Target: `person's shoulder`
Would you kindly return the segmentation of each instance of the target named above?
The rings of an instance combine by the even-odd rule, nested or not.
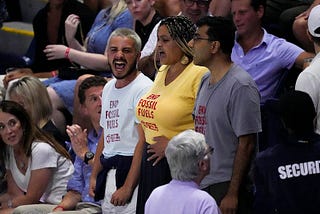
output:
[[[210,75],[209,69],[203,66],[201,66],[195,65],[193,62],[189,64],[187,68],[185,68],[185,72],[182,73],[185,73],[188,77],[191,82],[193,82],[195,80],[197,81],[202,79],[204,75],[208,73]]]
[[[34,141],[33,141],[32,145],[33,147],[48,148],[52,146],[46,142],[42,141],[36,140]]]
[[[109,80],[108,81],[104,86],[103,91],[106,90],[115,85],[116,81],[116,78],[111,78],[113,79]]]
[[[36,13],[33,19],[33,23],[40,19],[44,19],[46,15],[49,5],[49,3],[48,3]]]
[[[135,80],[136,80],[137,84],[144,84],[146,86],[151,86],[153,83],[153,81],[148,77],[142,73],[140,72]]]
[[[272,161],[277,159],[277,156],[281,155],[284,152],[282,151],[286,151],[286,145],[284,144],[276,144],[258,153],[256,157],[256,162],[259,163],[268,163],[272,162]]]
[[[53,147],[48,143],[41,141],[34,141],[32,144],[32,153],[35,154],[49,155],[50,154],[54,151],[55,151]]]
[[[286,39],[279,37],[276,36],[272,34],[268,33],[267,34],[264,41],[265,41],[268,47],[275,51],[282,51],[280,50],[287,51],[292,51],[303,52],[303,49],[297,45],[286,40]]]
[[[311,82],[318,81],[319,81],[320,76],[319,69],[315,67],[319,67],[320,68],[319,66],[314,66],[310,65],[302,71],[298,76],[296,81],[296,85],[300,85],[301,83],[306,84],[304,83],[308,83],[308,81],[313,81]]]
[[[133,21],[133,17],[128,8],[127,8],[119,14],[119,15],[115,18],[120,20],[127,19],[131,20],[132,19]]]
[[[163,194],[163,192],[165,192],[168,190],[166,189],[171,189],[170,184],[171,183],[166,184],[156,187],[152,192],[150,196],[150,198],[152,194],[152,197],[157,197]]]
[[[230,69],[231,76],[239,83],[243,85],[251,84],[255,85],[255,83],[253,79],[250,74],[246,71],[240,66],[234,63]]]
[[[195,74],[200,73],[204,74],[205,73],[209,71],[207,67],[196,65],[195,65],[192,61],[186,69],[194,71]]]

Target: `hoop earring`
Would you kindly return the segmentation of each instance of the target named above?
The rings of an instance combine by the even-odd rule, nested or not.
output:
[[[189,62],[189,58],[185,55],[181,58],[180,63],[183,65],[187,65]]]

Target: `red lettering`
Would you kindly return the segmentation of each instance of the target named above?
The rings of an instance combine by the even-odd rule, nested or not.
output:
[[[156,124],[143,121],[141,121],[141,124],[145,127],[152,130],[157,131],[158,131],[158,128]]]
[[[110,119],[119,117],[119,109],[114,109],[116,110],[106,111],[106,119]]]
[[[205,126],[196,126],[195,129],[195,131],[200,133],[205,134]]]
[[[143,108],[147,108],[151,109],[156,110],[156,108],[157,102],[155,101],[140,99],[138,105],[138,106]]]
[[[117,100],[113,100],[115,101],[110,101],[110,108],[116,108],[118,105],[119,101]]]
[[[153,94],[149,95],[146,99],[150,99],[154,100],[158,98],[159,96],[160,98],[160,95]]]
[[[120,140],[120,135],[117,133],[113,134],[108,134],[106,137],[106,142],[108,143],[115,142],[119,142]]]
[[[116,120],[107,120],[106,123],[106,129],[111,129],[119,127],[118,126],[118,119],[114,119]]]
[[[205,114],[206,112],[206,107],[204,106],[199,106],[198,110],[198,114]]]
[[[146,109],[138,108],[138,115],[143,117],[152,118],[153,120],[154,116],[153,111]]]
[[[205,116],[196,116],[195,119],[195,125],[206,125],[206,120]]]

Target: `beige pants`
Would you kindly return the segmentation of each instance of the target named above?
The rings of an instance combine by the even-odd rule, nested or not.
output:
[[[107,175],[106,184],[105,194],[104,199],[101,206],[102,206],[102,210],[103,214],[135,214],[136,212],[136,205],[137,199],[138,187],[136,187],[133,193],[131,201],[124,206],[114,206],[114,205],[110,203],[112,196],[112,195],[116,190],[116,182],[115,175],[116,171],[115,169],[111,169],[108,173]]]
[[[26,205],[20,206],[14,209],[13,214],[73,214],[86,214],[101,213],[101,207],[95,204],[91,203],[83,202],[81,202],[77,204],[76,210],[72,211],[70,211],[52,212],[52,210],[58,205],[44,204],[38,204]]]

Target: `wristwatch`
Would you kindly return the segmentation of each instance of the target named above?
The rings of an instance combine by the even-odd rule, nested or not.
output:
[[[89,151],[85,153],[84,159],[84,163],[87,164],[88,164],[88,162],[92,159],[93,159],[95,154],[93,152]]]

